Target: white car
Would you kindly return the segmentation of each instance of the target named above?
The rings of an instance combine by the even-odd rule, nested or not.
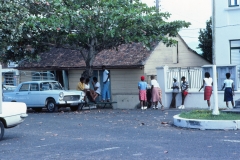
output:
[[[24,121],[24,120],[28,115],[26,114],[27,110],[26,104],[21,102],[2,102],[2,113],[0,113],[0,141],[4,135],[4,129],[7,128],[11,128],[16,126]]]
[[[84,103],[84,99],[85,93],[82,91],[69,91],[63,90],[62,86],[61,85],[58,81],[47,80],[45,81],[32,81],[24,82],[18,85],[16,89],[12,92],[4,92],[3,95],[3,101],[6,102],[22,102],[26,103],[27,107],[27,108],[31,108],[37,111],[41,111],[41,109],[45,107],[47,108],[49,112],[58,111],[56,110],[60,107],[64,107],[69,106],[73,111],[78,109],[79,104],[80,104]]]

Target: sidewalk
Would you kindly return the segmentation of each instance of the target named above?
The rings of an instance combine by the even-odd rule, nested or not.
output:
[[[235,113],[239,113],[240,115],[240,108],[239,107],[235,107],[237,108],[223,110],[221,111],[224,112]]]

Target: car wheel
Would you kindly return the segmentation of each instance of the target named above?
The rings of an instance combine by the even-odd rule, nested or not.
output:
[[[55,100],[51,99],[50,98],[47,102],[47,106],[46,106],[48,111],[51,112],[52,112],[56,111],[58,107],[57,106],[55,102]]]
[[[42,110],[42,108],[32,108],[33,110],[37,112],[41,112]]]
[[[78,106],[74,106],[70,107],[71,111],[77,111],[78,110]]]
[[[4,126],[1,120],[0,123],[0,140],[3,138],[4,134]]]

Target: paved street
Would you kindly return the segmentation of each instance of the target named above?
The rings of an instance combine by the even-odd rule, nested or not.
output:
[[[46,112],[36,113],[29,111],[29,117],[22,124],[17,127],[6,130],[4,138],[0,143],[0,160],[20,159],[24,160],[33,159],[56,159],[71,160],[75,159],[94,160],[131,159],[141,160],[139,159],[157,160],[161,159],[166,160],[174,160],[178,159],[189,160],[203,160],[208,159],[213,160],[240,159],[240,134],[239,130],[235,131],[231,130],[214,130],[183,129],[172,126],[173,115],[180,113],[180,110],[167,110],[163,112],[160,110],[149,110],[145,111],[137,110],[127,110],[95,109],[76,112],[66,111],[55,113],[50,113]]]

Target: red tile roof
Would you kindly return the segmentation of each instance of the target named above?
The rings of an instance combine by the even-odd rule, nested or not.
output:
[[[99,68],[103,65],[107,66],[109,68],[138,68],[144,65],[144,63],[150,55],[152,51],[150,51],[143,47],[141,44],[137,43],[132,43],[134,44],[124,44],[118,47],[118,50],[114,49],[109,50],[105,50],[97,54],[93,63],[93,68]],[[48,52],[42,53],[40,55],[40,61],[26,61],[26,60],[19,63],[18,69],[68,69],[85,68],[85,63],[81,54],[79,51],[69,49],[61,48],[51,48]],[[157,44],[159,43],[155,43],[155,47]]]

